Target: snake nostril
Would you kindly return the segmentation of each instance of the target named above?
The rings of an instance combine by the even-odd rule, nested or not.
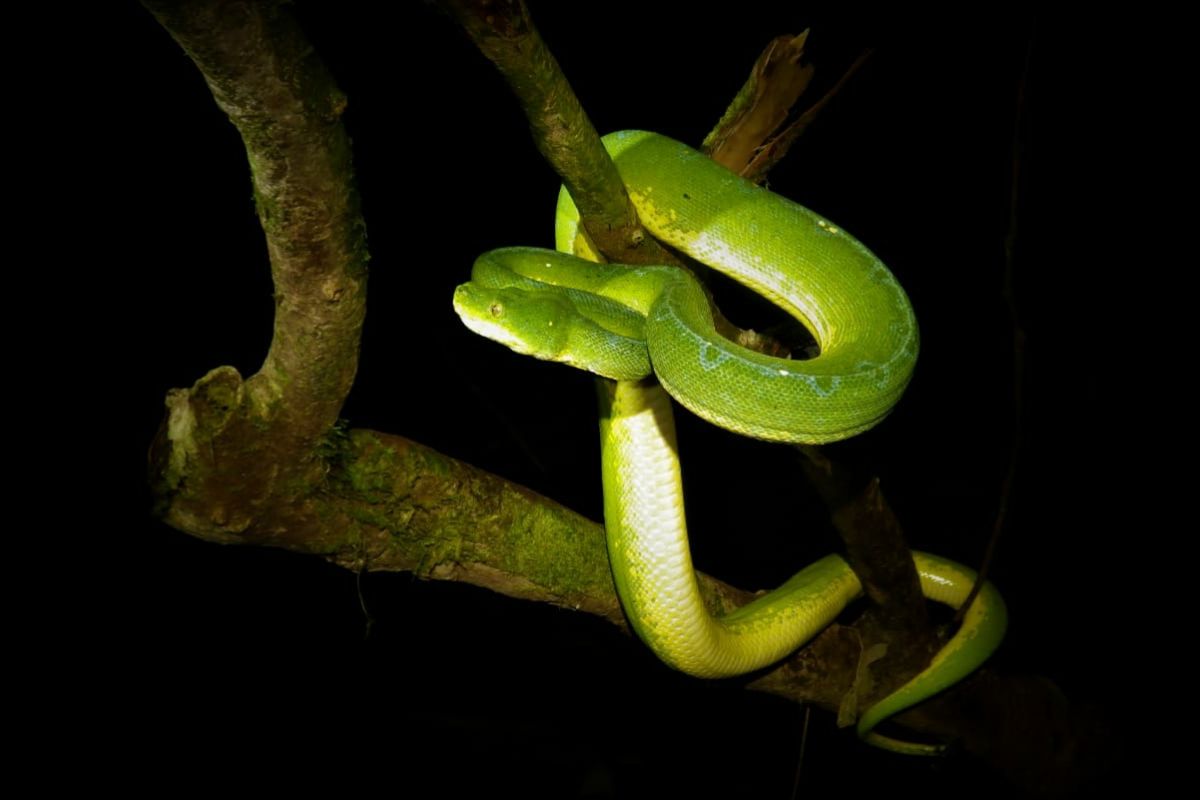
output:
[[[489,308],[489,311],[493,317],[500,317],[503,313],[504,309],[502,304],[497,302],[492,304]]]

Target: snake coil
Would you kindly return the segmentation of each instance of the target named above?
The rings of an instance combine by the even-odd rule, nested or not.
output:
[[[771,441],[822,443],[843,439],[870,429],[891,411],[909,382],[918,352],[918,327],[908,298],[890,271],[866,247],[826,218],[738,177],[691,148],[660,135],[626,130],[603,138],[644,226],[658,239],[729,276],[785,309],[809,329],[820,346],[820,356],[804,362],[775,358],[742,348],[716,334],[707,296],[696,280],[680,269],[602,264],[579,224],[579,215],[565,188],[560,195],[556,225],[557,251],[510,247],[480,255],[469,282],[456,289],[454,307],[468,328],[524,354],[573,365],[613,380],[599,382],[605,521],[610,563],[623,607],[638,636],[668,665],[701,678],[727,677],[757,670],[783,658],[828,625],[863,589],[845,560],[833,554],[805,568],[774,591],[718,619],[705,611],[691,564],[670,396],[704,419],[736,433]],[[924,754],[940,752],[938,746],[907,743],[872,733],[878,722],[944,689],[974,671],[1000,643],[1006,627],[1005,605],[993,585],[985,582],[955,634],[921,673],[871,706],[858,720],[859,737],[890,750]],[[970,569],[935,555],[912,553],[925,597],[958,608],[970,593],[977,576]]]

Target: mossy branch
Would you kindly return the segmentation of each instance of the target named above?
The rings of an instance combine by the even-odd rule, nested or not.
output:
[[[321,556],[353,570],[401,570],[429,578],[469,582],[512,596],[576,609],[624,626],[599,525],[515,484],[396,436],[344,429],[335,422],[355,374],[364,311],[367,252],[346,134],[339,120],[346,102],[281,2],[142,0],[196,64],[245,142],[260,220],[266,234],[277,301],[273,339],[261,369],[247,380],[231,367],[217,367],[189,388],[169,392],[166,417],[151,449],[151,474],[163,520],[180,530],[212,541],[276,546]],[[636,220],[599,140],[518,0],[445,0],[478,44],[506,74],[529,114],[536,141],[572,189],[593,237],[605,252],[631,262],[665,261],[649,238],[638,235]],[[1021,707],[1055,710],[1036,719],[1059,740],[1076,738],[1078,723],[1056,691],[1035,681],[985,675],[953,694],[903,715],[917,728],[963,736],[966,746],[1020,781],[1021,772],[1045,781],[1048,745],[1007,764],[1012,742],[1030,742],[1027,714],[1012,712],[1013,694],[1033,698]],[[749,680],[748,687],[834,710],[855,693],[861,633],[834,624],[784,664]],[[700,575],[701,588],[712,611],[723,612],[744,604],[751,594]],[[983,727],[961,710],[982,710]]]

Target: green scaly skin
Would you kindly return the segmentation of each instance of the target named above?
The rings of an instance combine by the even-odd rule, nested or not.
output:
[[[556,228],[557,252],[531,248],[496,249],[478,258],[470,282],[455,290],[455,309],[468,327],[523,354],[566,363],[614,380],[599,382],[606,533],[613,572],[623,607],[640,638],[668,665],[701,678],[729,677],[760,669],[786,656],[828,625],[863,589],[844,559],[833,554],[802,570],[780,588],[721,618],[711,617],[703,606],[690,560],[670,396],[698,415],[733,432],[771,441],[825,443],[857,435],[878,423],[898,401],[911,376],[918,350],[917,324],[907,297],[888,269],[852,236],[813,212],[739,178],[687,146],[650,132],[624,131],[604,138],[644,226],[657,238],[724,273],[784,308],[807,327],[820,346],[820,356],[803,362],[774,358],[744,349],[716,334],[705,292],[689,274],[671,267],[629,267],[603,264],[578,224],[578,213],[565,189],[560,195]],[[984,584],[956,633],[922,672],[868,709],[857,722],[860,738],[889,749],[916,754],[940,753],[941,747],[901,742],[871,732],[880,721],[935,694],[975,670],[1000,643],[1007,623],[1004,603],[990,582]],[[965,601],[977,577],[970,569],[933,555],[912,553],[925,597],[957,608]]]

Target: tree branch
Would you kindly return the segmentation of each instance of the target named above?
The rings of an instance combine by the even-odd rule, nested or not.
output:
[[[353,570],[404,570],[429,578],[468,582],[513,596],[585,611],[623,626],[600,526],[526,489],[399,437],[367,431],[346,431],[334,424],[355,373],[365,298],[365,232],[353,186],[349,143],[339,120],[346,102],[280,2],[143,0],[197,65],[246,144],[260,219],[267,237],[277,301],[273,340],[260,372],[245,380],[231,367],[217,367],[191,387],[169,393],[166,418],[151,449],[151,467],[162,519],[180,530],[212,541],[263,544],[318,555]],[[568,182],[584,214],[606,221],[590,233],[637,261],[645,258],[649,246],[634,235],[628,201],[615,201],[612,178],[594,165],[607,162],[596,136],[518,1],[447,0],[469,29],[480,12],[486,24],[471,34],[507,74],[531,76],[512,83],[525,104],[543,123],[531,122],[543,151],[563,172],[579,174]],[[1015,778],[1045,779],[1049,746],[1005,765],[1043,717],[1010,710],[1003,726],[990,727],[994,708],[1019,690],[1031,699],[1022,709],[1054,705],[1055,734],[1075,736],[1082,721],[1066,711],[1057,690],[1026,689],[1024,684],[986,674],[952,694],[903,715],[914,727],[965,736],[965,746]],[[835,710],[856,690],[861,633],[834,624],[784,664],[749,679],[748,687]],[[700,575],[701,587],[711,611],[723,612],[745,604],[752,594]],[[984,726],[962,709],[987,709]]]
[[[599,250],[616,263],[645,264],[679,264],[677,259],[643,231],[624,186],[595,129],[551,52],[534,26],[523,0],[443,0],[443,6],[452,13],[483,55],[493,62],[513,90],[530,124],[533,142],[565,183],[579,211],[582,224]]]
[[[152,449],[153,479],[161,501],[159,512],[169,524],[217,541],[240,541],[257,516],[292,499],[320,478],[313,448],[335,422],[355,377],[365,305],[367,249],[358,196],[353,186],[350,143],[339,120],[347,102],[281,2],[146,0],[145,4],[200,69],[218,104],[229,116],[245,143],[259,218],[266,235],[275,289],[276,309],[272,342],[261,369],[245,381],[231,366],[212,371],[190,390],[175,390],[167,396],[168,415]],[[288,540],[288,531],[279,529],[272,541]]]

